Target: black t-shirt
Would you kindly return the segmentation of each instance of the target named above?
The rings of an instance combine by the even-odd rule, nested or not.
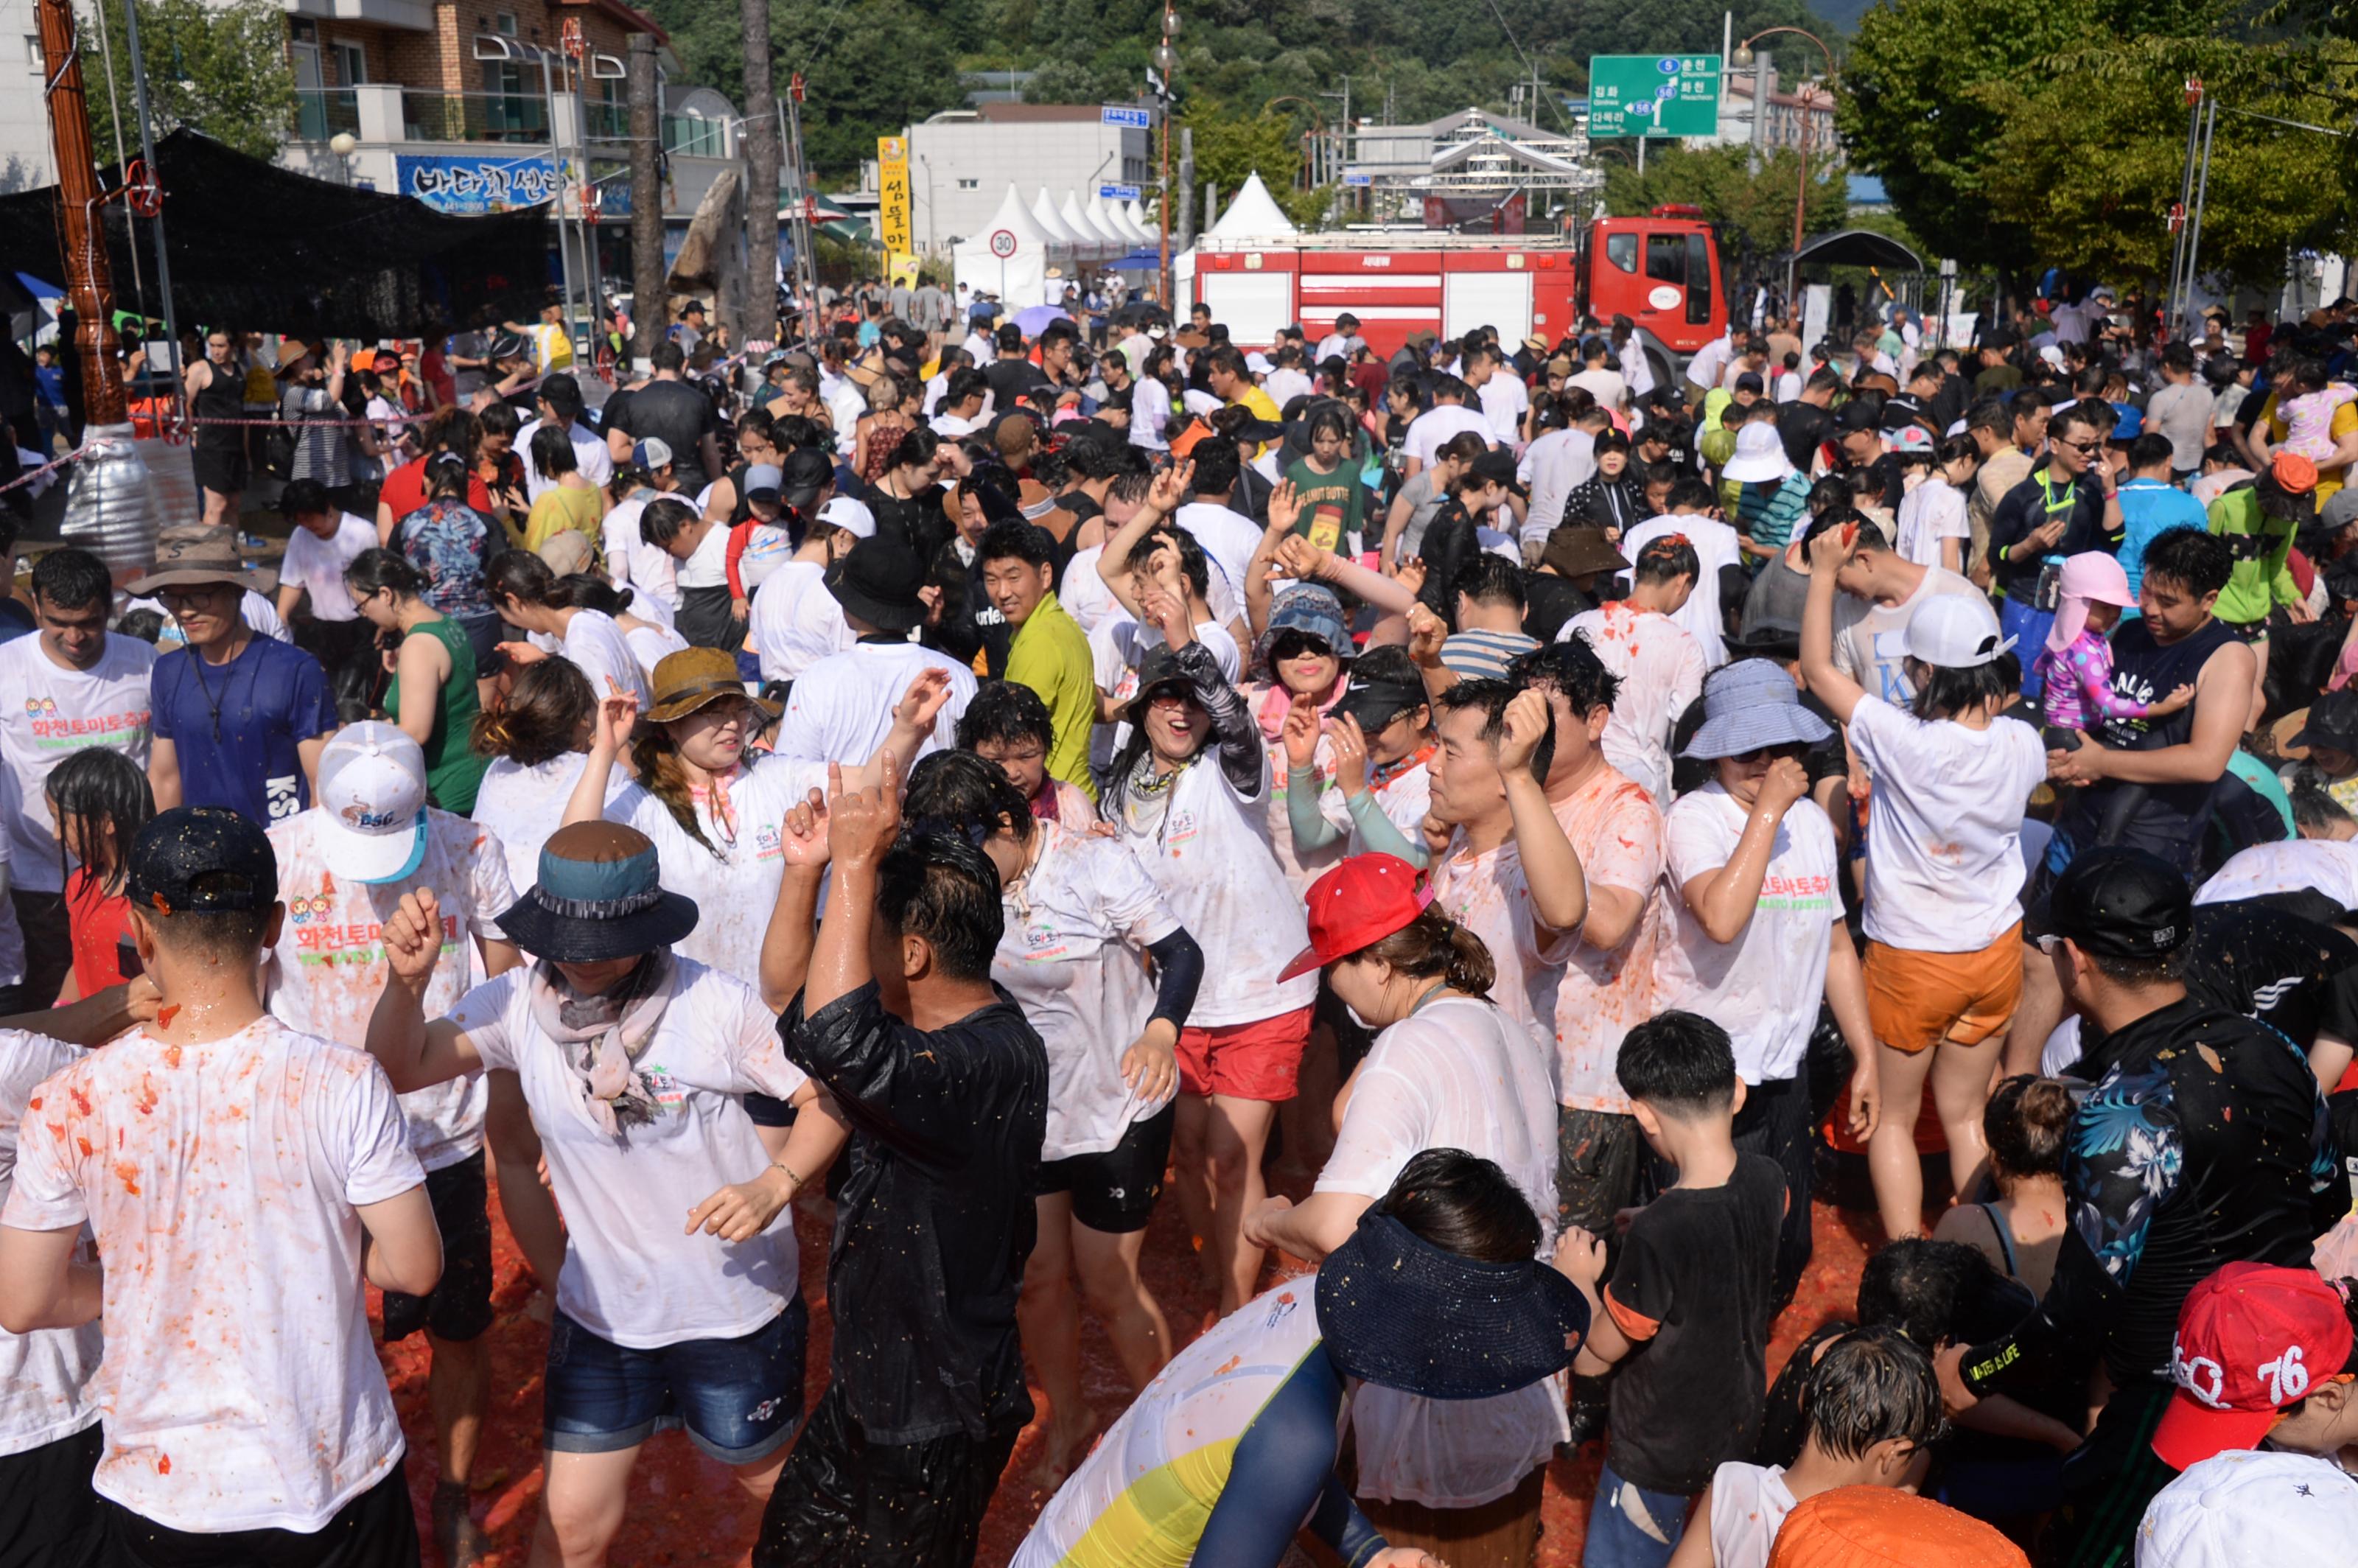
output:
[[[620,413],[610,411],[605,421],[610,427],[623,429],[634,441],[652,438],[663,441],[670,449],[680,488],[692,495],[713,478],[704,469],[699,439],[707,434],[718,438],[721,428],[712,400],[702,391],[683,382],[657,379],[631,391]]]
[[[2193,866],[2219,780],[2164,784],[2127,785],[2106,780],[2070,793],[2057,822],[2057,829],[2082,849],[2102,841],[2147,849],[2181,867]],[[2236,635],[2215,619],[2168,645],[2155,642],[2149,620],[2142,618],[2122,624],[2112,636],[2114,692],[2150,704],[2181,685],[2193,683],[2209,658]],[[2189,742],[2199,704],[2158,719],[2108,718],[2092,737],[2114,750],[2149,751]],[[2116,803],[2123,820],[2114,824]]]
[[[1773,1160],[1744,1152],[1726,1184],[1715,1188],[1667,1190],[1637,1216],[1603,1292],[1608,1312],[1633,1346],[1612,1383],[1608,1463],[1620,1477],[1647,1489],[1691,1497],[1704,1489],[1719,1463],[1749,1458],[1760,1429],[1767,1385],[1765,1352],[1775,1292],[1774,1263],[1786,1198],[1785,1177]]]
[[[2297,915],[2271,896],[2195,906],[2188,989],[2216,1005],[2266,1023],[2307,1051],[2321,1032],[2344,1040],[2358,1040],[2358,944],[2332,926]]]
[[[1790,462],[1805,476],[1811,471],[1819,446],[1833,438],[1833,419],[1828,410],[1811,404],[1797,401],[1779,407],[1775,425]]]
[[[1041,369],[1028,360],[1000,358],[992,361],[982,372],[994,395],[992,407],[1001,415],[1012,410],[1020,398],[1031,389],[1051,385]]]
[[[1570,580],[1544,572],[1531,572],[1525,575],[1526,612],[1523,624],[1524,633],[1543,643],[1554,641],[1559,631],[1569,619],[1596,607],[1591,598]]]

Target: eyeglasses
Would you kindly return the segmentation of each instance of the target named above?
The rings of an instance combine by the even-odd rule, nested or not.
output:
[[[2050,933],[2037,936],[2034,940],[2037,946],[2043,954],[2051,956],[2060,950],[2066,939],[2060,935]]]

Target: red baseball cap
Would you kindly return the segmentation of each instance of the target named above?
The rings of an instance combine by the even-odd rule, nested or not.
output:
[[[2312,1271],[2236,1261],[2223,1266],[2193,1288],[2180,1309],[2171,1359],[2171,1376],[2178,1388],[2152,1438],[2153,1452],[2180,1472],[2222,1452],[2255,1448],[2278,1420],[2282,1410],[2303,1398],[2313,1385],[2342,1374],[2351,1356],[2354,1336],[2342,1297]]]
[[[1371,852],[1348,858],[1316,879],[1306,892],[1309,944],[1277,977],[1282,982],[1344,958],[1404,928],[1430,903],[1433,896],[1417,870],[1401,858]]]

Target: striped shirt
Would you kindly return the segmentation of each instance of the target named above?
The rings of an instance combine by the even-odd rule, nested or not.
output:
[[[1463,679],[1505,679],[1509,663],[1519,655],[1539,646],[1537,640],[1524,633],[1481,631],[1455,633],[1444,641],[1440,654],[1443,665]]]

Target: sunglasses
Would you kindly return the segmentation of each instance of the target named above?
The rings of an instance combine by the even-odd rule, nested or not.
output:
[[[1806,755],[1808,747],[1801,742],[1785,742],[1757,748],[1732,755],[1731,760],[1739,763],[1748,764],[1765,760],[1771,761],[1790,759],[1798,761]]]
[[[2074,450],[2085,455],[2093,456],[2102,451],[2105,443],[2100,438],[2082,442],[2061,441],[2055,444]]]
[[[1270,657],[1279,660],[1289,660],[1307,656],[1331,656],[1334,651],[1325,639],[1306,633],[1288,632],[1278,634],[1270,646]]]

